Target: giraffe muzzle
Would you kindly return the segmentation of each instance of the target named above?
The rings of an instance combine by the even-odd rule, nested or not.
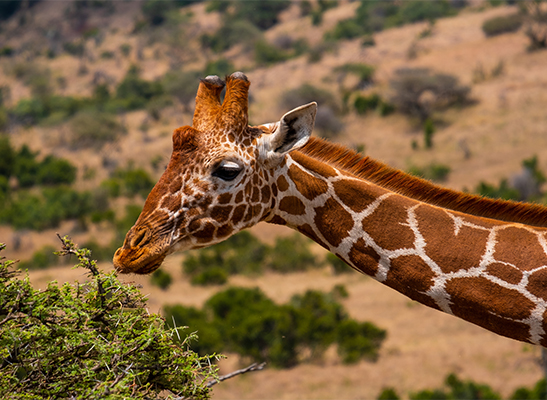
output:
[[[117,250],[112,261],[117,272],[124,273],[148,274],[159,268],[167,254],[167,248],[161,239],[157,240],[151,240],[154,238],[153,231],[149,228],[145,226],[134,226],[128,233],[125,239],[123,246]]]

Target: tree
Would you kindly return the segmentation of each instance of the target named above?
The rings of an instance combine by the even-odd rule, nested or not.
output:
[[[466,86],[460,85],[458,78],[451,75],[439,73],[434,73],[428,69],[424,68],[403,68],[396,71],[394,78],[390,81],[390,85],[394,93],[391,100],[400,112],[419,118],[422,123],[426,121],[431,115],[433,111],[445,108],[455,104],[462,104],[468,101],[468,96],[470,92],[470,88]]]

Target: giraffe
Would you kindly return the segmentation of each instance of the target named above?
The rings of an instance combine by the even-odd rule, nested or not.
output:
[[[173,136],[173,152],[166,170],[147,198],[141,214],[126,236],[123,246],[116,251],[113,262],[117,272],[145,274],[159,268],[165,257],[172,252],[200,248],[219,242],[240,231],[262,221],[285,225],[302,233],[336,255],[359,272],[366,274],[422,304],[448,313],[501,335],[521,341],[547,346],[547,208],[536,205],[488,199],[443,188],[390,167],[338,145],[311,136],[317,105],[312,102],[288,112],[277,122],[253,127],[248,125],[248,94],[250,82],[242,72],[235,72],[224,81],[213,75],[200,81],[192,125],[175,129]],[[226,86],[225,100],[220,102],[220,94]]]

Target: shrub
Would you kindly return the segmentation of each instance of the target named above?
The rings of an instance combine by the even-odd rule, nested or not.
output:
[[[205,68],[204,73],[205,76],[214,75],[221,77],[226,76],[232,73],[235,69],[233,63],[227,59],[223,58],[216,59],[218,60],[208,62]]]
[[[207,313],[203,310],[199,310],[194,307],[190,307],[179,305],[168,305],[163,308],[163,314],[167,325],[171,328],[183,333],[184,330],[189,329],[199,335],[199,340],[191,342],[191,346],[192,350],[199,354],[211,354],[220,353],[225,346],[226,341],[220,334],[217,326],[210,322]],[[178,342],[186,342],[184,335]]]
[[[196,338],[192,333],[180,344],[174,337],[180,333],[166,327],[164,320],[160,316],[147,312],[145,297],[133,286],[120,283],[114,273],[106,274],[100,272],[86,249],[79,249],[68,238],[63,238],[63,255],[76,255],[79,261],[78,267],[87,269],[90,275],[89,283],[66,283],[59,287],[56,282],[50,282],[46,290],[37,290],[32,287],[28,278],[18,279],[10,268],[14,262],[0,260],[0,308],[6,317],[0,328],[0,356],[4,361],[0,367],[0,398],[42,398],[79,397],[92,399],[105,398],[130,398],[135,399],[156,398],[167,391],[177,396],[205,399],[210,392],[205,381],[216,375],[216,368],[211,366],[209,356],[200,357],[189,349],[186,342]],[[0,251],[6,246],[0,244]]]
[[[120,51],[124,57],[128,57],[130,55],[132,47],[131,45],[127,43],[124,43],[119,46]]]
[[[166,93],[174,97],[186,108],[188,108],[190,104],[195,98],[199,83],[200,73],[196,71],[169,71],[163,76],[161,81]]]
[[[520,194],[518,190],[513,188],[509,186],[507,179],[501,179],[498,187],[481,181],[475,189],[475,193],[477,193],[483,196],[491,198],[499,198],[507,200],[519,200]]]
[[[283,94],[281,98],[281,106],[285,109],[289,110],[314,101],[318,103],[319,106],[327,106],[338,113],[339,107],[332,93],[307,83],[299,87],[288,91]]]
[[[462,381],[454,374],[449,374],[445,380],[445,385],[446,389],[427,390],[416,393],[411,393],[409,397],[413,400],[453,399],[481,399],[496,400],[501,398],[499,394],[493,391],[488,385],[478,384],[472,381]]]
[[[435,132],[435,127],[432,120],[429,117],[424,123],[423,127],[424,135],[424,144],[426,149],[431,149],[433,146],[433,136]]]
[[[250,22],[246,20],[235,20],[227,19],[215,34],[203,34],[200,39],[202,47],[209,48],[215,52],[219,53],[229,49],[233,46],[239,44],[243,44],[247,46],[253,44],[256,40],[262,36],[260,30]]]
[[[71,42],[67,42],[63,44],[63,49],[68,53],[74,56],[80,57],[84,55],[85,49],[85,42],[82,40],[76,40],[78,41]]]
[[[70,123],[71,134],[70,143],[74,148],[90,147],[98,149],[108,142],[116,141],[121,135],[125,133],[125,129],[119,124],[114,116],[103,112],[95,111],[81,111],[73,117]]]
[[[254,50],[255,52],[255,61],[260,65],[267,65],[276,63],[284,61],[289,58],[289,54],[281,49],[269,43],[265,40],[258,40],[255,44]]]
[[[466,86],[460,85],[457,77],[450,75],[430,72],[432,71],[422,68],[405,68],[395,71],[395,77],[389,82],[394,93],[391,100],[400,112],[419,118],[424,122],[434,110],[445,108],[455,104],[462,104],[468,101],[468,96],[471,89]]]
[[[160,82],[154,82],[145,80],[140,78],[138,69],[136,66],[132,66],[128,71],[126,75],[119,85],[116,90],[116,98],[122,101],[125,109],[132,110],[142,108],[154,97],[163,94],[164,88]]]
[[[378,94],[374,93],[369,96],[364,96],[360,95],[355,98],[354,103],[354,107],[358,114],[365,114],[369,111],[374,110],[378,108],[381,102],[381,98]]]
[[[171,284],[173,279],[172,278],[170,274],[160,269],[156,269],[158,270],[154,271],[150,279],[151,284],[159,287],[163,290],[167,290],[167,289]]]
[[[239,288],[233,287],[213,295],[205,304],[203,310],[180,306],[165,307],[164,312],[169,325],[174,326],[188,325],[191,330],[197,330],[202,341],[192,347],[199,352],[231,351],[256,361],[266,361],[274,366],[284,368],[293,366],[303,359],[300,350],[308,350],[312,358],[318,359],[331,344],[338,342],[340,355],[352,354],[351,362],[363,358],[374,360],[386,333],[369,323],[359,323],[348,318],[343,306],[336,301],[335,295],[311,290],[301,295],[295,295],[288,304],[277,305],[258,288]]]
[[[226,342],[225,348],[256,361],[269,361],[273,366],[282,367],[290,367],[297,363],[296,343],[294,329],[296,321],[290,311],[284,307],[275,305],[275,303],[264,295],[260,289],[231,288],[212,296],[206,303],[205,308],[212,314],[213,323],[217,325],[220,335]]]
[[[117,169],[113,174],[113,178],[119,180],[121,185],[122,191],[125,195],[133,196],[138,194],[145,198],[146,198],[154,186],[155,183],[147,172],[140,168],[134,168],[130,166],[125,169]]]
[[[142,14],[150,24],[156,26],[160,25],[164,23],[169,13],[173,9],[174,5],[173,1],[157,0],[146,0],[142,5]]]
[[[400,400],[400,398],[397,394],[393,388],[384,388],[380,394],[378,395],[377,400]],[[438,400],[442,399],[443,398],[439,397]]]
[[[15,149],[12,146],[8,136],[0,136],[0,175],[8,179],[10,178],[14,171],[14,164],[16,157]]]
[[[360,323],[354,320],[346,320],[341,322],[337,328],[337,333],[338,353],[345,364],[355,363],[364,358],[375,362],[379,357],[378,351],[381,344],[386,337],[386,331],[378,328],[371,323],[367,322]]]
[[[5,46],[1,48],[0,49],[0,57],[8,57],[12,56],[15,52],[13,48],[9,46]]]
[[[482,25],[482,29],[486,36],[489,37],[512,32],[519,30],[523,23],[523,18],[520,13],[510,14],[511,15],[497,17],[486,20]]]
[[[193,273],[191,277],[191,281],[192,285],[204,286],[217,285],[222,285],[228,282],[228,273],[221,267],[209,267],[204,270],[200,272]],[[191,261],[185,265],[192,265]]]
[[[3,201],[2,209],[0,209],[0,223],[8,224],[12,226],[16,229],[22,229],[26,228],[36,230],[42,230],[57,227],[61,221],[69,219],[83,219],[93,211],[92,197],[90,192],[78,192],[66,187],[60,186],[61,187],[44,188],[40,194],[32,194],[26,191],[19,191]]]
[[[357,37],[361,36],[366,32],[360,24],[354,19],[346,19],[338,22],[333,30],[326,33],[325,36],[326,40],[331,39],[337,40],[344,39],[353,39]]]
[[[366,64],[354,63],[348,63],[338,67],[334,71],[344,76],[347,74],[352,74],[358,77],[359,81],[354,89],[363,89],[372,84],[375,68],[372,66]]]
[[[454,15],[455,11],[447,0],[427,1],[427,2],[419,0],[404,1],[400,7],[396,16],[391,22],[395,22],[399,25],[421,21],[434,20],[446,16]]]
[[[333,296],[317,291],[309,290],[302,295],[295,295],[291,300],[291,305],[296,309],[296,317],[298,321],[297,328],[297,335],[299,342],[304,343],[312,350],[312,359],[320,357],[323,353],[335,340],[340,326],[343,321],[348,319],[346,312],[340,304],[334,300]]]
[[[228,274],[255,274],[262,271],[264,263],[269,252],[268,247],[262,243],[247,231],[242,231],[222,242],[204,249],[190,253],[183,262],[183,272],[191,277],[192,283],[200,285],[219,284],[226,283]]]
[[[515,390],[515,392],[510,396],[509,400],[527,400],[542,399],[546,398],[547,394],[547,385],[545,379],[541,379],[531,388],[521,387]]]
[[[311,252],[309,248],[312,241],[300,234],[296,233],[287,237],[278,237],[275,242],[268,264],[268,268],[274,271],[284,273],[302,271],[321,266],[321,264],[315,256]]]
[[[51,155],[48,155],[40,164],[40,165],[36,179],[37,183],[43,185],[72,184],[76,178],[77,168],[67,160],[58,158]]]
[[[209,12],[215,10],[228,13],[228,18],[235,20],[243,20],[248,21],[259,29],[264,30],[269,29],[278,22],[278,14],[285,9],[292,3],[288,0],[262,2],[232,1],[220,1],[212,1],[208,8]]]

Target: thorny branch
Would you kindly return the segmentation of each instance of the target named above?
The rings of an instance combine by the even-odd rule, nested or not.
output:
[[[100,273],[94,261],[90,258],[91,254],[89,250],[86,249],[82,250],[78,249],[76,244],[73,243],[68,237],[69,236],[61,237],[57,232],[57,236],[60,240],[62,244],[62,250],[56,254],[61,256],[70,255],[74,255],[80,260],[80,265],[89,270],[94,277],[98,277]],[[98,291],[100,296],[101,304],[104,307],[104,299],[106,292],[102,285],[102,281],[99,279],[97,279]]]
[[[254,363],[250,365],[247,367],[219,377],[207,383],[207,387],[210,388],[219,383],[230,378],[250,372],[263,370],[267,364],[264,362],[259,364],[258,363]]]

